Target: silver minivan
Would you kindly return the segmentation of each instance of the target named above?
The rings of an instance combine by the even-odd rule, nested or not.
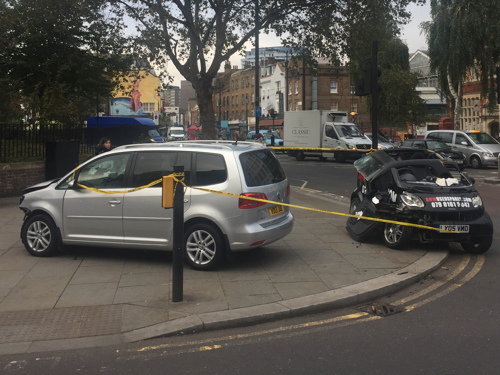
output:
[[[161,177],[171,174],[175,165],[184,165],[186,187],[184,194],[185,259],[195,269],[206,270],[215,268],[229,251],[241,251],[259,247],[277,241],[291,232],[294,220],[288,206],[279,203],[289,204],[290,187],[284,171],[273,150],[255,142],[196,141],[121,146],[92,158],[64,177],[25,189],[19,206],[26,214],[21,231],[21,238],[28,252],[35,256],[52,256],[65,245],[76,245],[154,250],[172,250],[173,210],[162,208],[162,194]],[[246,199],[247,197],[273,201],[265,202]],[[217,194],[208,190],[232,194],[230,195]]]
[[[451,130],[434,130],[426,132],[426,138],[436,139],[447,143],[453,150],[461,152],[466,156],[467,164],[474,168],[479,168],[489,166],[498,166],[498,156],[500,152],[500,143],[488,134],[487,133],[475,130],[471,131]]]

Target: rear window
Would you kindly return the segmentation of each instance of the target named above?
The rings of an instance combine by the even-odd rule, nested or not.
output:
[[[279,182],[285,180],[286,176],[282,167],[272,151],[268,150],[259,150],[259,151],[244,153],[240,155],[240,162],[242,166],[245,179],[246,185],[250,187],[267,185]]]

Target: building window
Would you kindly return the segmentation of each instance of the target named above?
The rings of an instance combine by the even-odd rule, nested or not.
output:
[[[358,111],[358,107],[357,102],[352,102],[351,105],[351,112],[353,112],[357,113]]]
[[[143,112],[147,113],[151,113],[154,112],[155,108],[155,103],[142,103],[143,111]]]
[[[292,93],[292,83],[290,82],[288,86],[289,86],[288,89],[288,94],[291,95]]]
[[[299,83],[297,80],[295,83],[295,94],[298,94],[299,92]]]
[[[331,110],[336,111],[338,111],[338,102],[332,102],[331,105]]]
[[[338,88],[337,81],[330,81],[330,94],[337,94],[338,92]]]

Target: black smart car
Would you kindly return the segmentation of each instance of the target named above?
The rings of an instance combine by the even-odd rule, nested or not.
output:
[[[480,196],[473,186],[474,181],[454,163],[436,159],[414,159],[397,161],[384,150],[367,155],[353,163],[358,172],[357,186],[351,196],[350,213],[359,217],[347,219],[347,231],[354,240],[363,242],[376,235],[382,233],[385,244],[392,249],[404,249],[410,241],[416,239],[423,243],[440,241],[449,242],[459,242],[465,251],[475,254],[485,253],[492,244],[493,224],[484,207]],[[388,223],[361,219],[369,217],[412,224]]]

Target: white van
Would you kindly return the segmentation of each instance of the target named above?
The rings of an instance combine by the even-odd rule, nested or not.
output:
[[[179,126],[180,127],[169,127],[167,133],[167,140],[170,141],[181,141],[186,139],[184,128]]]
[[[475,168],[479,168],[489,166],[498,166],[498,156],[500,152],[500,143],[488,134],[477,130],[470,131],[452,130],[436,130],[426,132],[426,138],[436,139],[447,143],[453,150],[461,152],[464,154],[467,160],[467,164]]]

